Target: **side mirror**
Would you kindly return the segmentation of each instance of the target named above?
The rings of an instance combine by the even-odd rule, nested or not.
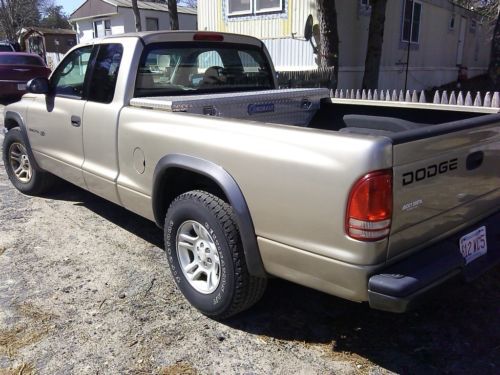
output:
[[[27,84],[27,90],[29,93],[40,94],[48,94],[50,90],[50,86],[48,78],[40,77],[38,78],[34,78],[30,80]]]

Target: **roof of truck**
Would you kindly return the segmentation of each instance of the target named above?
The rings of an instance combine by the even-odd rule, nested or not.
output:
[[[260,47],[264,43],[260,40],[250,36],[237,34],[191,30],[191,31],[182,30],[180,31],[158,31],[136,32],[107,36],[101,39],[103,41],[111,39],[131,38],[140,38],[145,44],[167,42],[186,42],[195,40],[200,42],[209,41],[213,41],[218,42],[222,41],[232,43],[239,43],[252,44]],[[197,39],[194,39],[196,34]]]

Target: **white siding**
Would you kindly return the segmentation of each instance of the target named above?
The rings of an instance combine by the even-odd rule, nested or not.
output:
[[[272,58],[274,65],[277,70],[307,70],[314,69],[318,66],[315,61],[315,56],[312,51],[312,47],[308,41],[288,38],[282,38],[280,39],[265,39],[263,40]]]
[[[141,24],[144,31],[146,27],[146,18],[157,18],[158,20],[159,30],[170,30],[170,17],[168,13],[164,12],[158,12],[150,10],[140,10]],[[125,32],[135,32],[135,20],[134,15],[132,9],[128,8],[119,8],[119,14],[123,17],[123,21]]]
[[[453,5],[449,0],[420,0],[422,8],[419,45],[411,48],[408,75],[408,89],[425,89],[451,82],[457,79],[458,73],[456,62],[460,20],[462,16],[467,18],[466,36],[464,50],[463,64],[468,67],[469,78],[486,72],[489,59],[491,38],[491,29],[487,24],[481,25],[478,21],[475,33],[470,32],[471,18],[475,17],[474,13]],[[288,0],[285,15],[268,19],[259,16],[251,17],[228,18],[225,13],[226,0],[198,0],[198,21],[200,30],[221,31],[248,34],[264,40],[270,52],[276,67],[281,70],[295,70],[316,68],[315,57],[309,44],[302,41],[304,27],[307,16],[311,13],[317,20],[316,0]],[[340,43],[340,68],[339,87],[348,88],[357,88],[361,86],[365,62],[370,17],[369,13],[360,9],[358,0],[336,0]],[[408,53],[407,45],[401,42],[401,25],[404,0],[388,0],[386,15],[386,21],[379,82],[381,88],[404,88],[406,72],[406,64]],[[449,30],[449,21],[453,13],[456,17],[456,25],[454,30]]]
[[[198,29],[197,16],[195,15],[190,15],[179,13],[178,12],[179,22],[179,28],[182,30],[196,30]]]
[[[218,29],[218,23],[219,15],[221,11],[218,0],[198,0],[198,29],[206,31],[223,31]]]
[[[304,30],[306,21],[308,16],[312,14],[315,18],[317,13],[316,3],[315,1],[305,0],[291,0],[289,5],[291,12],[291,23],[292,21],[291,33],[296,37],[304,38]]]
[[[132,9],[128,8],[118,8],[118,14],[106,17],[97,17],[93,19],[82,20],[76,21],[76,30],[79,42],[82,43],[93,39],[93,21],[96,20],[109,19],[111,23],[111,27],[112,35],[122,34],[135,31],[135,19]],[[141,23],[144,30],[146,26],[146,18],[150,17],[158,19],[159,30],[170,30],[170,15],[166,12],[160,12],[152,10],[146,10],[140,9]],[[196,30],[197,26],[197,19],[196,15],[183,14],[179,13],[179,23],[180,29],[187,30]]]
[[[118,15],[110,18],[112,35],[121,34],[125,32],[125,26],[124,19],[123,15]]]
[[[92,20],[83,20],[76,23],[77,40],[80,44],[81,43],[89,41],[93,39],[93,24]]]

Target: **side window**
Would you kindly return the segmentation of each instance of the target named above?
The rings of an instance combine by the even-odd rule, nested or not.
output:
[[[51,82],[55,95],[62,96],[69,96],[77,99],[81,99],[83,95],[84,81],[93,46],[86,46],[73,51],[68,55],[58,67],[53,76]]]
[[[99,46],[99,50],[89,86],[89,95],[88,100],[103,103],[109,103],[113,100],[118,73],[119,68],[123,52],[123,48],[121,44],[104,44]]]

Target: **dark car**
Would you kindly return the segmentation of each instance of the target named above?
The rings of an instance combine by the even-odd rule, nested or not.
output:
[[[0,52],[14,52],[16,51],[12,44],[11,44],[7,42],[0,42]]]
[[[26,91],[26,85],[29,80],[36,77],[47,77],[50,75],[51,71],[46,65],[42,58],[35,54],[11,52],[0,52],[0,97],[21,97]]]

